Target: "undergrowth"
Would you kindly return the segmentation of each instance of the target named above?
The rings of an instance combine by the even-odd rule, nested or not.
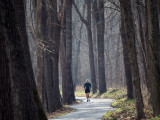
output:
[[[127,92],[125,90],[111,89],[113,90],[106,92],[108,93],[105,93],[107,98],[111,98],[116,100],[112,103],[112,107],[116,108],[115,110],[107,112],[102,118],[104,120],[135,120],[136,118],[136,110],[134,102],[134,100],[127,100]],[[153,118],[153,114],[152,110],[150,106],[146,106],[145,104],[145,110],[144,108],[145,116],[146,118],[143,120],[159,120],[158,116],[157,118]]]
[[[116,108],[112,111],[107,112],[102,118],[102,120],[135,120],[136,118],[136,110],[134,102],[134,100],[127,100],[127,92],[126,90],[122,90],[110,88],[103,94],[99,95],[99,94],[98,90],[97,93],[93,94],[91,92],[90,96],[93,98],[103,98],[114,99],[116,100],[112,103],[112,107]],[[145,114],[145,117],[147,117],[143,120],[160,120],[160,116],[154,117],[153,119],[153,113],[151,107],[152,106],[146,105],[145,106],[144,110]],[[85,97],[84,89],[79,87],[80,88],[76,89],[75,95],[78,96]]]

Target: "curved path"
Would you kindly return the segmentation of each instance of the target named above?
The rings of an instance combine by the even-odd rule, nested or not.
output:
[[[76,109],[75,111],[68,114],[64,116],[54,119],[48,119],[51,120],[76,120],[74,119],[79,120],[100,120],[103,115],[108,111],[113,110],[113,109],[114,108],[110,107],[113,101],[114,100],[108,99],[98,99],[96,98],[92,99],[91,97],[90,102],[86,102],[86,98],[82,97],[78,97],[75,99],[78,99],[84,102],[82,102],[82,103],[75,105],[70,106],[71,108]]]

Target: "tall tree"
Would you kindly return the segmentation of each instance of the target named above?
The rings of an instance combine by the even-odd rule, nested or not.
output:
[[[65,71],[66,73],[65,80],[63,79],[64,80],[63,83],[63,102],[66,104],[70,104],[74,102],[75,102],[74,90],[73,85],[72,72],[71,68],[73,67],[71,67],[72,63],[72,0],[66,0],[66,47],[65,62]]]
[[[121,9],[122,19],[124,20],[126,37],[128,50],[129,52],[129,59],[131,68],[132,78],[133,88],[135,100],[137,115],[137,119],[141,119],[144,118],[144,112],[143,110],[144,106],[142,98],[140,83],[139,71],[138,68],[137,59],[135,43],[135,32],[133,22],[131,6],[131,1],[129,0],[128,1],[120,0],[120,5]]]
[[[38,45],[37,46],[37,69],[36,84],[37,88],[40,98],[41,102],[42,100],[42,90],[43,74],[43,43],[44,37],[46,33],[45,29],[44,31],[46,23],[44,22],[46,22],[44,14],[46,11],[45,12],[44,7],[42,1],[43,0],[37,0],[37,1],[35,0],[35,2],[33,6],[34,6],[35,12],[35,22],[36,36]],[[45,32],[42,32],[43,31]]]
[[[146,0],[147,14],[148,35],[147,44],[147,51],[148,57],[147,55],[148,62],[149,78],[151,85],[151,93],[152,101],[153,111],[155,116],[160,114],[160,86],[159,88],[160,82],[160,52],[159,54],[160,48],[160,39],[159,34],[160,30],[158,24],[159,24],[158,17],[158,0]]]
[[[42,94],[43,102],[45,109],[48,112],[52,112],[62,107],[62,105],[60,99],[59,83],[58,72],[59,53],[59,48],[60,34],[61,26],[60,28],[60,23],[57,17],[57,1],[51,1],[53,0],[45,1],[47,0],[42,0],[43,3],[44,1],[44,11],[42,9],[42,12],[47,11],[46,12],[48,13],[43,13],[44,17],[45,23],[46,24],[45,29],[46,34],[44,34],[44,42],[45,48],[43,54],[43,76],[43,82],[42,87],[43,85],[43,90]],[[49,6],[51,7],[47,7],[47,3]],[[48,16],[46,16],[47,14]],[[47,19],[45,18],[47,17]]]
[[[94,0],[94,4],[93,2],[95,16],[97,28],[97,36],[98,52],[98,72],[99,76],[98,74],[99,78],[99,93],[101,94],[105,92],[106,92],[106,84],[105,71],[104,50],[104,39],[105,25],[104,10],[104,4],[105,4],[104,0],[98,0],[98,3],[97,0]]]
[[[58,19],[58,15],[57,10],[58,10],[57,5],[57,1],[53,1],[49,0],[50,1],[43,0],[41,1],[43,2],[39,1],[39,5],[41,3],[43,4],[39,7],[37,7],[38,9],[41,8],[39,11],[41,17],[39,21],[40,30],[39,30],[41,41],[39,42],[40,44],[38,52],[39,52],[38,59],[38,70],[37,85],[39,89],[39,93],[42,98],[42,102],[46,111],[48,112],[52,112],[62,107],[61,100],[61,98],[59,88],[58,66],[59,58],[59,45],[61,28],[61,24],[63,17],[64,13],[64,4],[62,5],[62,9],[63,9],[60,16],[60,19]]]
[[[137,39],[140,39],[138,40],[137,41],[137,50],[140,55],[139,56],[140,61],[139,59],[139,61],[142,65],[142,67],[140,67],[141,70],[144,74],[144,78],[145,79],[141,80],[146,82],[146,84],[148,91],[148,96],[149,98],[148,103],[151,103],[151,98],[150,94],[151,92],[151,88],[150,83],[148,79],[147,65],[146,61],[147,63],[146,55],[147,57],[146,52],[146,39],[145,34],[144,34],[146,30],[142,28],[146,28],[144,26],[146,25],[145,20],[146,14],[145,16],[144,10],[145,12],[145,8],[143,8],[143,1],[141,0],[137,0],[135,1],[136,7],[137,8],[133,10],[137,11],[137,13],[135,12],[136,14],[138,14],[133,16],[138,16],[137,21],[134,22],[137,22],[138,25],[134,27],[137,28]]]
[[[123,47],[123,56],[124,62],[125,72],[125,76],[127,88],[127,98],[129,99],[133,99],[134,98],[133,95],[133,90],[132,77],[130,63],[128,53],[129,55],[128,51],[129,53],[127,46],[126,35],[124,29],[124,21],[122,18],[121,23],[121,28],[120,32],[121,30],[121,35]]]
[[[74,2],[73,0],[73,4],[75,8],[75,9],[79,16],[82,22],[86,25],[88,38],[89,51],[90,71],[91,76],[92,90],[93,93],[96,93],[97,89],[96,80],[95,71],[94,58],[93,49],[92,36],[91,21],[91,0],[86,0],[87,8],[87,20],[83,18],[83,17],[77,7],[75,3]]]
[[[5,63],[2,67],[4,71],[5,72],[1,72],[1,77],[0,81],[2,86],[0,90],[1,101],[0,108],[0,119],[7,120],[7,119],[14,120],[33,120],[31,119],[40,120],[47,120],[47,119],[41,105],[36,88],[33,73],[30,56],[28,42],[28,40],[26,32],[26,27],[23,27],[26,25],[25,20],[24,1],[15,1],[3,0],[0,4],[0,29],[1,27],[0,34],[0,43],[2,51],[1,53],[4,55],[2,59],[0,64]],[[8,72],[8,77],[4,75]],[[8,101],[6,105],[6,102],[6,98],[8,98]],[[7,87],[7,91],[3,91],[6,89]],[[8,92],[5,95],[4,92]],[[3,81],[6,80],[8,81]]]

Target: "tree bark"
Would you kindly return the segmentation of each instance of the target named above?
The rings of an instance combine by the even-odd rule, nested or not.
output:
[[[150,103],[151,99],[150,92],[151,94],[151,88],[148,78],[147,64],[146,53],[146,41],[144,31],[146,30],[143,30],[143,25],[146,24],[142,21],[144,20],[145,22],[145,18],[142,18],[147,16],[144,16],[142,6],[143,4],[141,0],[136,0],[137,11],[138,17],[138,28],[140,32],[138,33],[140,37],[140,40],[138,41],[140,48],[139,47],[140,51],[139,49],[141,60],[141,62],[143,66],[143,69],[142,67],[144,74],[144,80],[146,81],[146,85],[148,90],[149,96],[148,94],[149,98],[148,103]]]
[[[94,0],[93,4],[94,12],[95,15],[94,16],[96,20],[97,32],[97,37],[98,53],[98,69],[99,85],[99,93],[101,94],[105,92],[106,92],[106,84],[105,71],[104,50],[104,39],[105,25],[104,10],[104,0],[99,0],[97,3],[97,0]]]
[[[146,0],[147,13],[147,17],[148,21],[147,20],[148,30],[147,48],[148,58],[148,62],[149,78],[151,85],[152,89],[151,87],[152,94],[151,92],[152,101],[153,111],[155,116],[159,115],[160,113],[160,86],[159,88],[160,82],[160,74],[159,76],[160,70],[160,53],[157,51],[160,51],[160,42],[159,34],[160,30],[158,24],[159,24],[158,17],[158,8],[157,3],[158,5],[158,0]]]
[[[12,113],[11,112],[9,117],[7,112],[3,113],[4,120],[6,119],[5,116],[7,115],[9,119],[14,120],[33,120],[31,119],[40,120],[47,120],[47,119],[41,105],[36,88],[33,73],[31,62],[27,37],[25,23],[25,22],[24,1],[10,1],[6,0],[8,1],[2,1],[0,5],[1,5],[0,10],[0,16],[2,21],[0,23],[1,29],[0,33],[4,39],[3,39],[7,44],[6,43],[7,52],[6,57],[9,61],[8,60],[9,69],[8,67],[9,74],[8,76],[10,81],[10,85],[9,83],[7,84],[11,86],[6,86],[11,93],[9,93],[5,95],[9,95],[11,94],[11,100],[10,98],[8,104],[12,103],[12,105],[11,109]],[[0,110],[2,110],[1,107],[5,107],[0,105]]]
[[[123,47],[123,57],[124,61],[125,73],[126,82],[127,88],[127,99],[133,99],[134,98],[133,94],[133,90],[132,77],[130,64],[128,52],[129,52],[127,47],[127,43],[126,36],[124,29],[124,21],[122,18],[121,23],[121,35]]]
[[[87,26],[87,30],[88,40],[89,50],[89,54],[90,68],[91,78],[92,88],[93,94],[96,93],[97,88],[96,81],[95,68],[94,61],[93,46],[92,34],[91,25],[91,0],[87,0],[86,2],[87,6],[87,24],[88,22]]]
[[[128,50],[129,52],[129,59],[131,68],[132,78],[133,88],[135,100],[137,115],[137,119],[141,119],[144,118],[144,113],[143,109],[144,107],[142,97],[140,83],[140,79],[138,69],[137,59],[135,43],[135,32],[133,22],[131,6],[131,1],[129,0],[128,1],[120,0],[121,11],[123,20],[124,20],[125,28],[126,37]]]
[[[48,1],[49,6],[53,9],[48,8],[47,5],[46,1],[43,2],[45,2],[44,5],[45,9],[47,8],[46,12],[47,12],[46,14],[48,14],[48,19],[47,19],[44,17],[45,20],[47,20],[45,24],[46,24],[48,29],[46,29],[46,26],[44,26],[47,32],[48,33],[44,34],[45,44],[44,54],[43,61],[43,76],[44,74],[43,83],[43,95],[42,93],[44,107],[47,112],[53,112],[58,109],[62,107],[62,105],[60,99],[59,84],[58,73],[58,69],[59,51],[60,31],[61,29],[59,25],[60,23],[58,22],[57,15],[57,3],[55,0],[54,2],[50,0],[51,1]],[[43,14],[45,17],[45,13]],[[42,12],[44,12],[43,9]],[[54,23],[56,24],[53,24]]]
[[[9,66],[8,62],[9,62],[8,54],[9,54],[7,51],[7,45],[6,41],[3,40],[5,40],[5,36],[3,34],[2,28],[3,30],[2,24],[0,24],[0,50],[1,48],[0,53],[1,57],[0,58],[0,68],[4,70],[0,72],[0,95],[1,99],[0,100],[0,120],[14,120],[13,111],[12,101],[11,96],[11,83],[9,75],[10,73]],[[1,10],[0,12],[0,15],[2,18],[1,14],[2,16]],[[0,23],[2,23],[2,19],[0,19]],[[2,10],[1,8],[0,11],[1,9]]]
[[[105,4],[104,0],[99,0],[99,7],[98,7],[99,9],[97,15],[98,13],[97,24],[97,33],[98,49],[98,65],[99,81],[99,93],[101,94],[105,92],[106,92],[106,85],[105,70],[104,51],[104,39],[105,25],[104,10],[104,2]]]
[[[66,0],[66,53],[65,68],[66,76],[65,81],[62,81],[66,83],[64,84],[63,82],[64,87],[63,85],[64,88],[63,89],[63,100],[64,104],[73,104],[71,103],[75,102],[74,90],[73,85],[72,72],[71,68],[72,62],[72,0]]]

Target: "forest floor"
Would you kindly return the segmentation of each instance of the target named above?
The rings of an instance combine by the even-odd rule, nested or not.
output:
[[[107,92],[101,95],[99,95],[98,91],[96,94],[92,94],[91,92],[91,102],[86,103],[85,94],[83,88],[79,87],[75,92],[75,94],[76,98],[80,100],[79,104],[73,105],[71,107],[67,106],[65,111],[61,110],[63,111],[60,110],[58,115],[54,117],[54,119],[48,119],[51,120],[66,120],[71,119],[86,120],[93,120],[97,119],[108,120],[135,120],[136,114],[134,100],[127,100],[127,94],[126,90],[115,89],[109,88]],[[151,106],[146,104],[147,99],[145,96],[143,97],[145,108],[144,110],[146,118],[143,120],[160,120],[160,116],[154,117],[153,118],[153,114]],[[102,109],[102,111],[98,111],[101,109]],[[58,117],[58,116],[62,116],[60,117]],[[114,101],[112,100],[115,99]],[[53,118],[53,117],[52,117],[49,118]]]
[[[76,110],[72,112],[71,112],[66,115],[53,119],[48,119],[51,120],[76,120],[74,119],[83,120],[100,120],[104,114],[108,111],[114,110],[112,109],[114,108],[110,107],[113,101],[112,99],[106,99],[96,98],[92,98],[91,97],[90,102],[87,102],[85,97],[76,97],[77,100],[81,100],[82,102],[80,104],[72,105],[69,107]]]

